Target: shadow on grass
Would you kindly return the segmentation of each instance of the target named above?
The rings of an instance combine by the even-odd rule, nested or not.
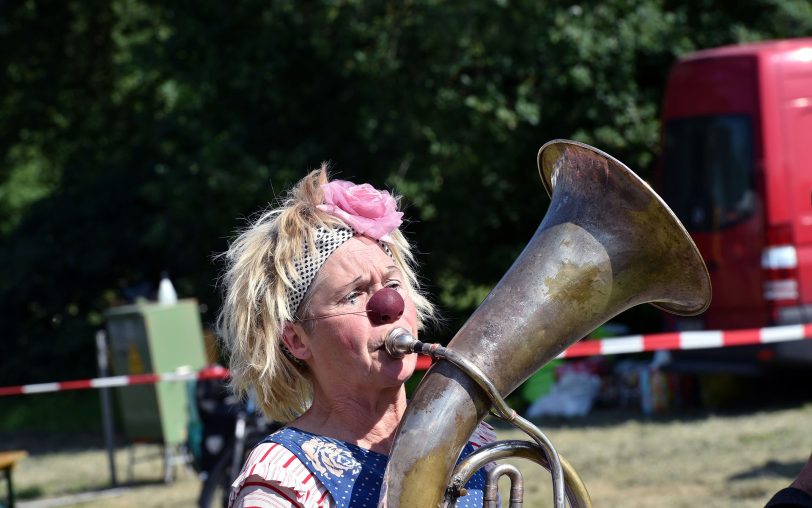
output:
[[[30,486],[23,488],[15,488],[14,492],[16,500],[27,500],[40,498],[45,494],[42,488],[38,486]]]
[[[755,479],[765,477],[779,477],[788,479],[788,481],[794,479],[799,472],[803,467],[805,463],[803,461],[785,462],[780,462],[771,460],[760,466],[734,474],[727,478],[731,481]]]
[[[108,485],[96,487],[87,487],[74,490],[72,488],[59,497],[69,497],[79,495],[89,495],[95,493],[103,494],[118,490],[129,490],[147,487],[151,487],[169,485],[161,479],[140,479],[131,482],[127,481],[120,482],[115,486]],[[46,495],[44,490],[38,486],[29,486],[21,489],[15,488],[15,497],[20,500],[34,500],[42,498]],[[0,502],[0,506],[3,506]]]
[[[17,508],[52,508],[64,506],[73,506],[78,503],[90,502],[101,498],[121,496],[141,489],[153,487],[161,487],[169,485],[162,480],[137,480],[130,482],[123,482],[114,487],[108,486],[78,490],[51,497],[43,497],[43,490],[37,487],[26,488],[15,492],[15,496],[19,502]]]
[[[86,490],[56,497],[27,500],[18,495],[19,502],[15,505],[19,508],[55,508],[65,506],[73,506],[79,503],[90,502],[102,498],[121,496],[132,490],[130,486],[121,486],[119,487],[109,487],[97,489]]]

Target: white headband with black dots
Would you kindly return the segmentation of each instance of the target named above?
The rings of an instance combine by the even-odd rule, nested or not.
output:
[[[293,285],[286,288],[286,298],[289,315],[293,317],[319,270],[331,253],[352,237],[354,232],[350,229],[341,227],[329,229],[318,226],[315,230],[315,252],[311,252],[307,245],[302,257],[294,261],[294,268],[298,276],[293,281]]]
[[[318,226],[315,230],[315,252],[311,252],[307,245],[302,257],[294,261],[294,268],[298,276],[293,282],[292,286],[286,287],[286,299],[289,315],[294,318],[299,307],[316,275],[331,254],[355,234],[353,230],[345,227],[338,227],[329,229]],[[384,242],[379,240],[378,243],[388,255],[392,256],[391,250]]]

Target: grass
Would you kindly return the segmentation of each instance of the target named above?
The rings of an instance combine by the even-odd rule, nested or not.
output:
[[[682,418],[630,419],[614,414],[594,415],[575,425],[561,424],[543,429],[558,451],[572,463],[585,483],[596,506],[607,508],[664,507],[763,507],[772,494],[786,486],[800,469],[812,450],[812,437],[807,430],[812,416],[812,404],[795,407],[726,415],[708,414]],[[531,480],[526,472],[525,506],[549,506],[552,498],[549,474],[539,476],[537,471],[533,471]],[[517,431],[504,429],[499,432],[500,438],[519,438]]]
[[[812,405],[798,403],[784,408],[762,409],[754,408],[734,414],[695,413],[646,418],[634,412],[601,410],[577,420],[540,422],[540,426],[561,453],[573,464],[585,483],[596,507],[608,508],[663,507],[762,507],[773,493],[788,484],[812,451],[812,435],[808,431],[812,413]],[[0,434],[0,448],[26,448],[30,454],[15,471],[14,478],[20,508],[37,507],[36,501],[85,492],[97,492],[110,486],[107,458],[100,434],[17,432]],[[162,507],[195,506],[200,484],[194,472],[178,467],[175,482],[163,484],[160,451],[156,446],[138,445],[134,472],[134,483],[110,496],[63,505],[96,508]],[[551,506],[550,475],[540,467],[520,460],[518,464],[525,478],[525,507]],[[115,454],[119,480],[126,481],[128,449],[121,449]],[[499,439],[515,439],[524,437],[512,429],[499,427]],[[503,498],[507,497],[507,479],[501,481]]]
[[[67,503],[56,506],[109,507],[174,507],[195,506],[201,483],[193,471],[181,466],[174,467],[175,480],[167,485],[163,480],[163,463],[160,446],[140,443],[134,447],[136,460],[133,465],[131,482],[128,473],[130,448],[121,448],[114,454],[120,490],[111,490],[111,479],[107,454],[103,448],[101,437],[74,434],[39,436],[30,433],[0,434],[0,443],[7,448],[25,448],[31,454],[17,466],[14,472],[14,485],[19,507],[23,508],[27,505],[39,506],[36,501],[61,498]],[[69,502],[68,498],[78,498],[80,494],[94,494],[91,500]]]

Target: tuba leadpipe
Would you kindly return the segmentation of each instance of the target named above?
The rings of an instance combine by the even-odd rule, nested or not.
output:
[[[484,390],[493,405],[493,412],[495,416],[523,431],[534,439],[542,454],[547,468],[551,472],[553,483],[553,503],[555,508],[564,508],[564,498],[566,486],[562,462],[552,443],[542,431],[514,411],[501,396],[487,375],[465,357],[454,351],[438,344],[424,343],[418,340],[403,328],[394,328],[385,339],[385,347],[388,354],[395,358],[400,358],[409,353],[419,353],[428,355],[437,360],[448,360]],[[446,492],[443,506],[454,506],[455,500],[466,493],[464,487],[470,477],[478,468],[468,471],[471,467],[461,464],[456,469]],[[512,478],[511,508],[517,508],[522,505],[523,489],[520,472],[512,467],[501,468]],[[488,483],[484,508],[489,508],[496,488],[495,484],[502,470],[488,472]],[[466,457],[465,464],[478,464],[479,456],[486,453],[483,447]],[[577,499],[571,506],[590,508],[591,503],[588,497]],[[567,479],[572,483],[583,484],[575,471],[571,470]]]
[[[622,163],[593,147],[572,141],[556,140],[543,145],[538,154],[538,167],[542,182],[552,201],[537,231],[509,270],[446,347],[462,355],[483,372],[500,394],[509,394],[538,369],[607,320],[637,304],[650,303],[673,314],[692,315],[705,311],[711,300],[709,275],[699,253],[682,224],[654,191]],[[446,489],[456,462],[466,442],[492,405],[486,391],[450,361],[440,361],[429,369],[413,395],[400,424],[390,454],[381,495],[381,507],[443,507]]]

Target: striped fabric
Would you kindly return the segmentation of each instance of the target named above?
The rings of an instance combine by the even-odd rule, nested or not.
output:
[[[336,506],[328,490],[307,468],[296,456],[284,447],[276,443],[262,443],[252,451],[239,476],[233,483],[230,498],[230,508],[335,508]],[[496,436],[493,427],[483,422],[475,430],[470,441],[475,448],[496,440]]]

